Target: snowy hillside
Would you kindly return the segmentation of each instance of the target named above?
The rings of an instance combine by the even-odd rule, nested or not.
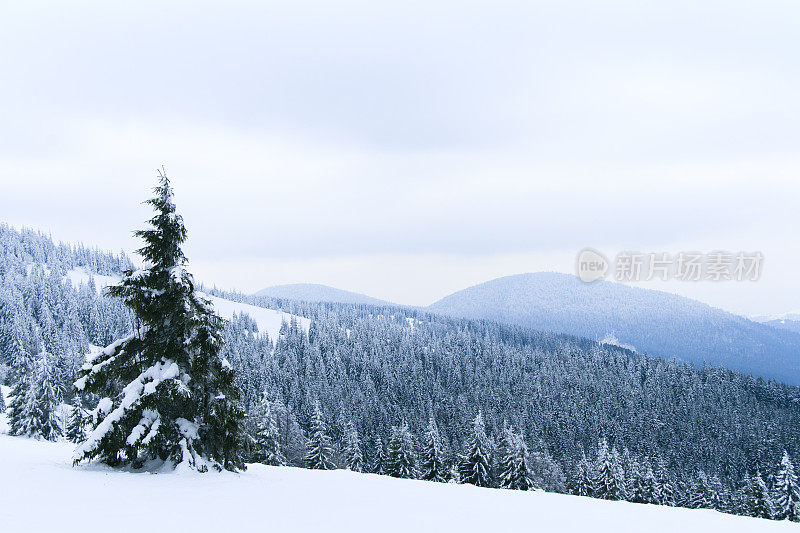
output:
[[[726,515],[710,510],[693,510],[600,500],[542,492],[527,492],[479,488],[467,485],[440,484],[343,471],[317,471],[294,468],[251,465],[245,473],[202,474],[183,472],[152,474],[123,472],[96,465],[71,467],[72,445],[0,435],[0,477],[6,486],[0,504],[0,521],[3,531],[117,532],[168,531],[219,532],[258,531],[436,532],[455,531],[627,532],[638,531],[676,533],[797,531],[797,524]]]
[[[283,312],[207,295],[214,305],[215,309],[220,316],[228,320],[232,319],[234,314],[247,314],[257,323],[260,333],[267,333],[272,342],[276,340],[283,322],[289,323],[294,319],[306,333],[310,324],[310,319]],[[67,272],[67,277],[76,288],[83,284],[87,284],[92,279],[98,291],[102,291],[106,287],[118,283],[120,278],[116,276],[95,274],[89,272],[84,268],[74,268]]]
[[[260,333],[267,333],[270,339],[274,342],[277,338],[281,327],[284,322],[289,324],[293,319],[307,333],[310,325],[310,319],[283,312],[256,306],[233,301],[213,296],[207,296],[212,302],[217,313],[222,317],[229,320],[233,318],[234,313],[239,314],[246,314],[253,318],[258,326]]]
[[[601,341],[610,335],[616,338],[616,345],[632,345],[642,353],[669,358],[673,357],[698,365],[708,363],[793,384],[800,384],[800,337],[798,333],[767,326],[687,298],[664,292],[633,287],[618,283],[602,281],[589,284],[581,282],[575,275],[552,273],[536,273],[504,277],[465,289],[448,296],[425,309],[432,312],[472,319],[486,319],[548,331],[570,334]]]
[[[291,284],[269,287],[259,291],[254,295],[276,298],[312,302],[330,302],[350,304],[391,305],[397,305],[389,302],[361,294],[324,285],[318,284],[301,283],[299,284]]]

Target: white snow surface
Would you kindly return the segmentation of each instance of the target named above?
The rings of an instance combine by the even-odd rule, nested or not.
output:
[[[171,532],[184,531],[217,533],[229,531],[330,532],[450,532],[532,531],[543,532],[754,533],[776,531],[797,531],[797,524],[726,515],[710,510],[694,510],[608,501],[547,493],[484,489],[466,485],[441,484],[342,471],[316,471],[294,468],[251,465],[245,473],[199,473],[183,470],[157,474],[116,471],[101,465],[71,466],[72,445],[63,442],[53,443],[0,434],[0,477],[6,486],[0,499],[0,522],[3,531],[113,532]]]
[[[232,319],[234,313],[240,314],[244,313],[250,316],[256,322],[260,333],[267,333],[270,339],[274,343],[278,337],[279,332],[281,327],[284,322],[289,323],[294,319],[307,334],[310,324],[310,319],[279,311],[237,302],[209,295],[205,295],[212,302],[217,313],[224,318],[229,320]]]
[[[73,286],[77,288],[82,284],[88,284],[89,279],[93,278],[97,291],[100,292],[106,287],[117,284],[120,278],[116,276],[103,275],[91,273],[82,268],[76,268],[67,272],[67,276],[70,280]]]

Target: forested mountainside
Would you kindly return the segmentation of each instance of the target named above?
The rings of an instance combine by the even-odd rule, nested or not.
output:
[[[746,514],[756,473],[766,476],[776,471],[785,449],[792,458],[800,455],[800,389],[716,367],[698,369],[689,364],[651,357],[584,339],[501,324],[444,317],[413,309],[326,303],[307,303],[208,291],[225,298],[278,309],[311,319],[308,332],[296,324],[286,324],[277,339],[268,339],[248,316],[235,315],[225,330],[225,355],[234,367],[252,423],[263,418],[264,397],[274,423],[283,461],[298,466],[308,463],[308,443],[326,434],[330,441],[332,466],[346,464],[357,450],[364,470],[389,473],[401,444],[409,462],[408,477],[420,476],[431,439],[431,418],[441,437],[441,468],[457,479],[461,474],[451,469],[475,446],[476,417],[485,425],[488,484],[499,485],[498,453],[508,445],[506,424],[518,430],[531,453],[527,454],[533,482],[541,488],[622,499],[638,499],[637,485],[651,483],[654,502],[718,508]],[[84,283],[76,288],[65,275],[66,267],[86,266],[111,275],[130,265],[128,259],[68,245],[54,245],[45,234],[1,228],[0,344],[4,379],[19,350],[26,350],[53,377],[55,392],[67,402],[75,401],[72,380],[90,345],[102,345],[129,332],[129,311]],[[90,409],[99,400],[88,395],[80,400]]]
[[[777,329],[678,295],[634,287],[619,283],[600,281],[587,284],[572,275],[545,272],[504,277],[468,288],[446,297],[428,307],[429,311],[463,318],[492,320],[537,329],[565,333],[599,340],[612,333],[621,343],[634,346],[640,352],[668,358],[675,358],[701,366],[706,363],[778,380],[795,385],[800,384],[800,333]]]

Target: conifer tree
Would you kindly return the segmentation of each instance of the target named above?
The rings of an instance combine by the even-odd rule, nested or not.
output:
[[[430,417],[428,425],[423,438],[421,456],[421,479],[429,481],[442,482],[446,481],[447,475],[447,471],[444,462],[441,437],[436,422]]]
[[[593,481],[592,468],[582,449],[581,451],[581,458],[576,467],[576,471],[572,489],[572,494],[580,496],[593,496]]]
[[[6,410],[6,405],[4,397],[4,396],[1,389],[0,392],[0,414],[4,414]]]
[[[314,410],[312,417],[310,433],[307,443],[306,454],[306,462],[309,468],[324,470],[330,470],[335,468],[332,458],[333,453],[330,438],[327,433],[327,426],[324,421],[320,406],[319,401],[315,401]]]
[[[482,487],[487,487],[491,486],[493,480],[491,470],[491,443],[486,435],[484,422],[481,411],[476,416],[474,420],[471,434],[467,442],[467,449],[465,454],[462,459],[459,470],[461,483],[467,483]]]
[[[43,348],[36,360],[36,369],[33,383],[29,395],[29,420],[26,434],[55,442],[62,433],[58,418],[58,412],[62,399],[60,388],[54,376],[53,362],[50,354]]]
[[[700,470],[693,484],[692,484],[687,507],[692,508],[712,508],[715,499],[710,486],[708,478],[704,471]]]
[[[344,429],[344,437],[343,456],[346,468],[355,472],[363,472],[363,457],[358,432],[352,421],[348,421]]]
[[[150,460],[168,461],[205,472],[210,467],[231,470],[244,468],[243,458],[246,441],[243,410],[240,405],[240,394],[232,367],[220,354],[223,342],[222,319],[217,316],[210,301],[195,291],[193,277],[185,270],[186,260],[181,248],[187,234],[182,217],[176,213],[170,182],[162,169],[154,197],[148,201],[155,211],[147,229],[136,231],[135,235],[143,239],[145,245],[138,251],[147,265],[138,271],[126,270],[124,280],[107,290],[110,295],[121,299],[135,317],[133,334],[89,355],[75,384],[78,390],[96,394],[101,397],[97,412],[100,422],[74,453],[75,462],[95,459],[113,466],[124,464],[137,468]]]
[[[85,431],[87,416],[83,406],[79,395],[75,395],[75,397],[67,424],[65,437],[71,442],[78,444],[86,439],[86,431]]]
[[[657,480],[652,468],[649,463],[646,464],[644,473],[641,477],[641,484],[639,488],[638,497],[640,503],[655,504],[659,504],[659,493]]]
[[[387,448],[386,456],[387,462],[386,473],[391,476],[399,478],[407,478],[412,479],[417,477],[416,466],[416,462],[413,439],[407,424],[404,420],[400,426],[392,426],[391,431],[391,436]]]
[[[514,432],[512,427],[508,426],[504,428],[500,446],[500,476],[499,481],[500,487],[513,490],[529,490],[533,488],[533,484],[531,480],[527,459],[528,450],[522,435]]]
[[[611,500],[621,500],[626,499],[624,473],[620,465],[620,459],[615,449],[609,450],[606,439],[602,439],[598,447],[598,452],[596,472],[596,478],[594,481],[594,491],[595,497]]]
[[[18,357],[13,366],[11,375],[12,385],[8,410],[9,430],[9,435],[24,435],[28,433],[29,423],[31,399],[31,383],[33,371],[32,362],[26,353],[24,357]]]
[[[254,438],[254,446],[253,461],[272,466],[281,466],[287,464],[280,447],[280,442],[277,422],[272,407],[271,402],[264,397],[261,403],[259,420],[256,425],[256,432]]]
[[[774,497],[775,509],[775,518],[779,520],[790,520],[796,522],[800,521],[800,486],[798,486],[798,479],[794,471],[794,468],[788,453],[784,451],[779,470],[775,478],[775,493]]]
[[[382,475],[386,475],[387,471],[386,472],[387,463],[385,450],[383,440],[379,437],[375,437],[374,442],[374,459],[371,471],[376,474]]]
[[[744,498],[744,511],[746,515],[761,518],[771,519],[774,514],[774,507],[769,492],[763,479],[759,473],[751,477],[746,488]]]

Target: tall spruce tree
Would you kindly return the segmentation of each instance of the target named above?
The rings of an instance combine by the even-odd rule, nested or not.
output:
[[[306,455],[305,459],[308,467],[313,469],[326,470],[336,469],[336,467],[332,460],[333,452],[330,438],[327,433],[327,429],[320,406],[319,401],[315,401],[314,410],[312,416],[310,434],[307,442]]]
[[[416,461],[413,438],[405,420],[401,425],[392,427],[386,455],[387,463],[386,473],[391,476],[399,478],[417,478]]]
[[[281,466],[286,464],[286,460],[280,448],[280,437],[277,423],[275,415],[273,411],[271,402],[265,397],[262,401],[259,411],[259,418],[256,424],[256,429],[253,446],[254,446],[253,459],[256,462],[273,466]]]
[[[583,449],[581,449],[581,458],[575,468],[575,475],[572,484],[571,490],[572,494],[580,496],[593,496],[593,479],[592,468],[584,453]]]
[[[446,481],[447,477],[447,472],[444,460],[442,446],[442,440],[437,425],[433,418],[430,418],[423,438],[421,454],[421,479],[429,481],[442,482]]]
[[[54,362],[52,357],[43,347],[36,359],[36,366],[33,384],[29,393],[29,419],[26,434],[39,438],[54,441],[63,434],[59,423],[58,410],[62,402],[63,396],[58,382],[54,374]]]
[[[795,473],[794,468],[788,453],[784,451],[779,470],[775,478],[774,496],[775,510],[775,518],[781,520],[790,520],[796,522],[800,521],[800,486],[798,486],[798,479]]]
[[[500,474],[499,483],[501,488],[516,490],[529,490],[533,488],[533,483],[531,479],[527,459],[528,451],[522,435],[514,432],[512,427],[508,426],[504,428],[500,444],[500,458],[499,462],[500,470]]]
[[[492,486],[493,480],[491,468],[492,446],[490,441],[486,434],[482,413],[478,412],[472,424],[472,430],[468,440],[466,452],[461,461],[459,470],[461,483],[467,483],[482,487],[488,487]]]
[[[348,421],[345,426],[344,431],[344,441],[342,449],[342,453],[346,469],[356,472],[362,472],[364,468],[359,434],[352,421]]]
[[[385,449],[382,437],[376,436],[374,439],[374,449],[373,462],[371,470],[374,474],[384,475],[386,474],[387,462]]]
[[[31,401],[31,383],[33,376],[33,364],[26,352],[24,355],[15,359],[10,377],[12,381],[8,411],[9,429],[9,435],[24,435],[28,433]]]
[[[99,395],[98,424],[85,441],[78,446],[74,455],[74,461],[97,460],[112,466],[123,464],[138,468],[150,460],[168,461],[204,471],[210,467],[231,470],[245,468],[243,458],[246,441],[243,411],[233,369],[221,355],[223,323],[208,299],[196,292],[192,276],[185,270],[186,260],[181,248],[187,234],[181,216],[176,213],[170,181],[162,169],[154,197],[147,202],[156,210],[148,228],[134,233],[146,243],[138,252],[147,264],[142,270],[126,270],[123,281],[107,290],[110,295],[121,299],[135,317],[133,334],[89,355],[75,384],[78,390]]]
[[[770,494],[760,473],[757,472],[749,481],[745,490],[744,501],[744,513],[749,516],[769,519],[773,518],[774,512],[774,506]]]
[[[594,481],[594,494],[597,498],[612,500],[623,500],[627,498],[624,473],[620,464],[620,459],[618,454],[615,449],[609,449],[607,441],[604,437],[599,443],[598,450],[596,472],[596,477]]]

